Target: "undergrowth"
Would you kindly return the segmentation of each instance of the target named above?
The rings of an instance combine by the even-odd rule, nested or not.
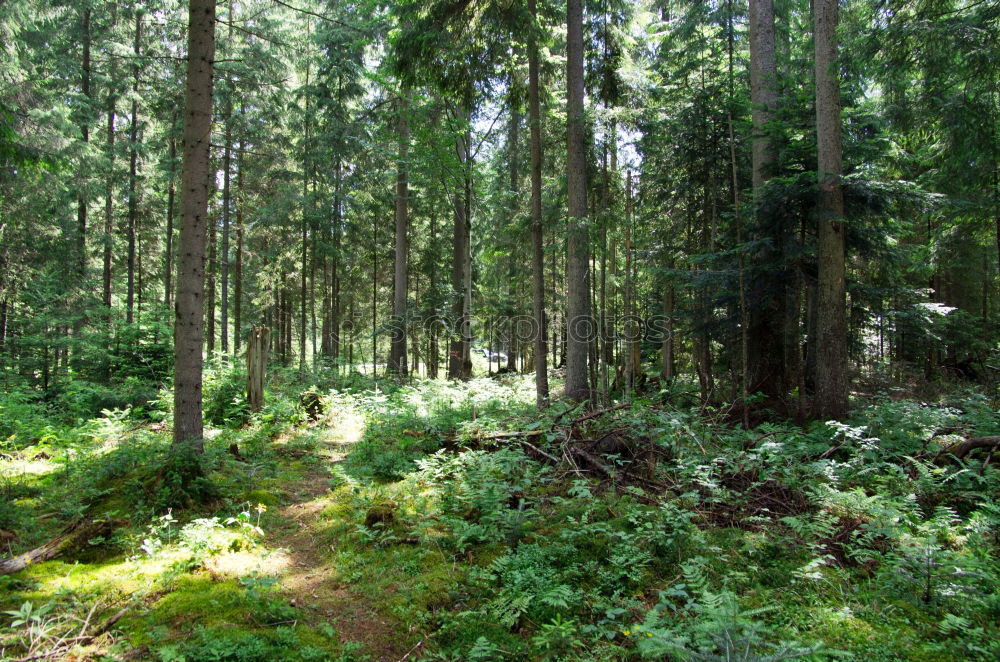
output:
[[[62,650],[114,659],[194,660],[388,660],[379,638],[395,631],[413,660],[994,660],[1000,653],[1000,540],[999,473],[984,451],[955,461],[937,453],[955,439],[999,433],[1000,417],[989,399],[975,392],[955,393],[935,403],[873,398],[844,423],[768,424],[746,431],[690,407],[640,401],[573,427],[609,470],[608,476],[567,464],[567,423],[585,413],[560,403],[538,414],[530,382],[516,375],[461,384],[420,381],[402,386],[349,375],[277,373],[264,411],[251,415],[241,397],[239,372],[220,363],[205,386],[208,439],[200,464],[204,493],[180,505],[170,476],[169,397],[164,392],[141,404],[55,415],[47,403],[19,390],[4,394],[0,523],[8,555],[22,554],[77,522],[110,517],[116,528],[72,553],[0,579],[0,660]],[[349,594],[323,604],[291,604],[285,579],[296,565],[272,542],[271,532],[293,524],[280,511],[307,486],[318,493],[309,541],[326,585]],[[352,600],[361,600],[385,630],[337,612]],[[323,414],[312,422],[298,403],[301,391],[322,392]],[[120,619],[91,639],[73,638],[120,612]],[[497,437],[498,433],[528,431],[531,437]]]

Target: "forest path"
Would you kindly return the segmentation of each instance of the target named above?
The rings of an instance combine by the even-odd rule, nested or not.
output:
[[[310,435],[316,442],[317,461],[303,462],[297,480],[282,485],[283,501],[289,504],[278,508],[280,523],[265,534],[268,547],[285,549],[289,562],[279,577],[278,585],[291,604],[300,610],[303,625],[322,630],[327,625],[335,630],[341,643],[355,642],[363,646],[361,652],[377,660],[397,662],[407,654],[409,647],[393,621],[378,612],[369,596],[364,595],[363,587],[352,586],[338,579],[338,572],[329,558],[334,549],[327,536],[323,535],[322,513],[330,503],[328,496],[331,482],[330,467],[345,458],[352,444],[360,440],[364,428],[363,419],[352,412],[342,416],[338,413],[336,425],[330,426],[320,424],[276,442],[287,444],[302,435]]]

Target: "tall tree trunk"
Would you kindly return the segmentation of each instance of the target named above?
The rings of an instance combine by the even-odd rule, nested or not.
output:
[[[206,318],[206,350],[209,356],[215,353],[216,331],[216,317],[217,293],[216,289],[218,268],[218,257],[217,253],[218,245],[217,238],[218,222],[214,214],[209,217],[206,284],[205,314]],[[211,192],[214,183],[214,173],[217,166],[213,165],[209,184]]]
[[[590,399],[588,379],[588,359],[590,335],[593,331],[590,316],[589,289],[589,242],[587,222],[587,187],[584,100],[584,49],[582,0],[568,0],[567,7],[567,170],[568,192],[567,265],[567,324],[566,395],[573,400],[582,401]]]
[[[164,305],[168,310],[172,304],[172,278],[174,265],[173,260],[175,188],[174,175],[176,156],[176,138],[174,134],[174,129],[176,125],[177,114],[175,110],[170,127],[171,134],[170,141],[168,183],[168,197],[164,254]]]
[[[844,201],[841,182],[842,156],[839,76],[837,69],[838,45],[836,35],[838,19],[838,0],[815,0],[815,58],[819,193],[818,210],[819,220],[817,307],[817,354],[814,414],[821,418],[842,418],[848,411],[846,292]]]
[[[174,377],[174,446],[188,445],[197,453],[203,453],[202,389],[203,296],[205,271],[205,246],[208,205],[209,157],[211,137],[215,10],[215,0],[190,0],[189,11],[188,57],[182,175],[182,214],[176,303]]]
[[[747,390],[752,393],[763,392],[771,402],[784,399],[786,382],[784,339],[787,274],[770,267],[756,270],[749,290],[755,293],[755,302],[751,309],[747,329]],[[761,189],[773,175],[777,160],[777,146],[771,135],[777,104],[778,84],[775,45],[775,17],[773,0],[753,0],[750,4],[751,91],[753,132],[752,139],[752,180],[754,195],[755,213],[761,202]],[[784,230],[779,230],[772,242],[776,247],[765,260],[766,264],[781,263],[783,256]],[[756,223],[755,228],[760,232],[761,223]]]
[[[105,217],[103,247],[103,261],[102,278],[103,304],[110,309],[112,305],[112,283],[114,224],[113,200],[114,196],[114,172],[115,164],[114,153],[115,131],[115,94],[109,90],[108,100],[107,129],[108,163],[107,184],[105,200]]]
[[[83,39],[83,46],[81,73],[81,91],[84,98],[85,108],[80,117],[80,127],[83,144],[89,144],[89,133],[91,118],[91,11],[89,7],[83,10],[81,18],[81,28]],[[82,189],[78,194],[77,233],[76,240],[79,265],[79,275],[82,283],[86,274],[87,264],[86,236],[87,230],[88,194]],[[86,188],[86,180],[82,180],[80,188]]]
[[[732,0],[727,1],[728,46],[728,99],[727,118],[731,172],[731,184],[737,247],[739,251],[738,266],[738,292],[740,324],[740,396],[743,427],[749,430],[749,404],[748,400],[750,372],[749,363],[749,318],[746,291],[746,280],[745,257],[742,247],[743,239],[743,229],[734,120],[735,91],[734,86],[734,41],[733,4]],[[773,34],[773,16],[771,23]]]
[[[408,105],[405,99],[406,89],[398,105],[398,113],[396,129],[398,142],[397,171],[395,194],[395,234],[393,316],[391,323],[391,343],[388,370],[400,377],[407,374],[407,345],[406,330],[407,300],[407,277],[408,181],[408,168],[409,128],[407,119]]]
[[[471,348],[471,190],[471,117],[472,97],[469,89],[464,102],[463,117],[466,127],[461,137],[455,142],[463,172],[463,189],[454,194],[454,224],[452,280],[455,296],[453,307],[454,328],[449,354],[448,379],[470,380],[472,373]]]
[[[341,256],[342,212],[341,190],[342,182],[342,162],[338,156],[335,171],[334,206],[333,248],[333,263],[331,267],[331,320],[330,325],[331,337],[330,342],[332,355],[338,366],[341,353],[341,340],[340,336],[341,324],[341,308],[340,293],[341,288],[340,273]]]
[[[241,347],[242,329],[243,267],[244,229],[243,206],[243,189],[244,185],[243,172],[243,151],[244,146],[242,140],[237,155],[237,190],[235,208],[236,206],[236,243],[234,273],[234,349],[237,354]]]
[[[750,48],[750,65],[753,138],[752,143],[752,182],[755,192],[771,178],[778,158],[776,145],[770,134],[777,106],[778,84],[777,75],[774,0],[750,0],[749,8]]]
[[[8,333],[8,316],[9,304],[5,297],[4,299],[0,300],[0,355],[3,355],[6,348],[6,341]]]
[[[232,122],[232,97],[234,92],[231,77],[226,75],[225,104],[223,118],[224,131],[223,158],[222,234],[220,251],[221,285],[220,337],[222,354],[227,354],[229,350],[229,266],[231,211]],[[227,14],[228,24],[228,41],[232,43],[233,33],[233,11],[234,5],[230,4]]]
[[[138,117],[139,64],[142,17],[138,12],[135,21],[134,44],[133,54],[136,59],[133,68],[133,84],[132,88],[133,96],[131,110],[130,135],[130,153],[128,223],[127,290],[126,315],[126,321],[130,324],[134,322],[135,294],[136,242],[138,219],[137,181]]]
[[[377,341],[378,337],[377,316],[377,311],[378,291],[377,284],[379,264],[378,257],[378,231],[379,221],[377,213],[373,214],[372,222],[373,226],[372,247],[372,278],[371,282],[372,286],[371,306],[372,326],[372,374],[373,378],[377,379]]]
[[[528,54],[529,62],[529,109],[531,168],[532,277],[533,314],[534,320],[534,364],[536,383],[536,403],[539,408],[547,408],[549,401],[546,336],[547,324],[545,312],[544,255],[542,221],[542,151],[539,68],[539,50],[534,26],[529,32]],[[527,0],[533,23],[537,21],[536,0]]]
[[[311,61],[307,53],[306,60],[305,83],[304,141],[303,146],[303,168],[302,179],[303,195],[301,237],[300,313],[299,366],[299,371],[304,373],[306,364],[307,320],[307,273],[309,225],[311,221],[312,210],[308,187],[310,166],[309,155],[311,147],[311,123],[310,94],[309,90],[311,69]],[[311,22],[307,17],[306,30],[306,43],[308,43],[311,29]]]
[[[521,88],[513,74],[510,80],[511,85],[510,96],[510,119],[507,150],[509,173],[508,203],[509,207],[508,227],[512,230],[515,226],[519,204],[519,185],[520,175],[518,165],[519,135],[521,116],[518,105]],[[517,347],[515,341],[514,315],[519,308],[516,267],[515,256],[520,257],[516,246],[511,246],[507,256],[507,291],[508,309],[505,316],[507,341],[507,362],[506,369],[510,372],[516,372]],[[515,243],[520,242],[520,233],[510,232],[510,240]]]
[[[663,381],[672,380],[675,376],[674,342],[673,338],[674,326],[673,321],[675,301],[673,284],[668,276],[663,288],[663,328],[664,336],[662,342],[661,367],[660,374]],[[668,268],[673,268],[672,264],[668,263]]]

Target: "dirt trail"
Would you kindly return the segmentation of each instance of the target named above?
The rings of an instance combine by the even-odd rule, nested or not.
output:
[[[397,631],[397,626],[391,619],[379,614],[359,590],[336,580],[334,570],[325,558],[331,550],[320,547],[323,543],[317,534],[319,517],[329,502],[326,497],[330,484],[329,467],[344,458],[351,444],[360,438],[361,430],[349,420],[339,422],[336,428],[315,428],[321,439],[319,451],[321,462],[310,465],[305,474],[297,483],[284,486],[284,496],[291,504],[278,509],[283,523],[267,533],[267,546],[287,550],[288,565],[280,575],[279,585],[294,606],[299,608],[304,623],[312,627],[321,627],[327,623],[337,632],[341,642],[357,642],[364,645],[364,652],[378,660],[395,662],[407,656],[409,646],[405,645],[408,637]]]

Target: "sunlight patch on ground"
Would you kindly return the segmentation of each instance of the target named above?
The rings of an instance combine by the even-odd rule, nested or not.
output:
[[[14,478],[20,475],[26,475],[39,476],[48,474],[53,472],[60,468],[58,464],[49,460],[37,459],[24,459],[16,458],[0,463],[0,476],[7,478]]]
[[[349,398],[332,393],[326,400],[327,411],[325,417],[326,422],[329,427],[325,436],[328,441],[343,443],[354,443],[363,438],[367,426],[364,415],[354,405]]]
[[[291,562],[287,553],[283,550],[251,550],[243,550],[219,554],[209,558],[205,563],[206,569],[217,579],[226,579],[237,578],[251,575],[255,573],[259,575],[279,575],[287,569]]]

